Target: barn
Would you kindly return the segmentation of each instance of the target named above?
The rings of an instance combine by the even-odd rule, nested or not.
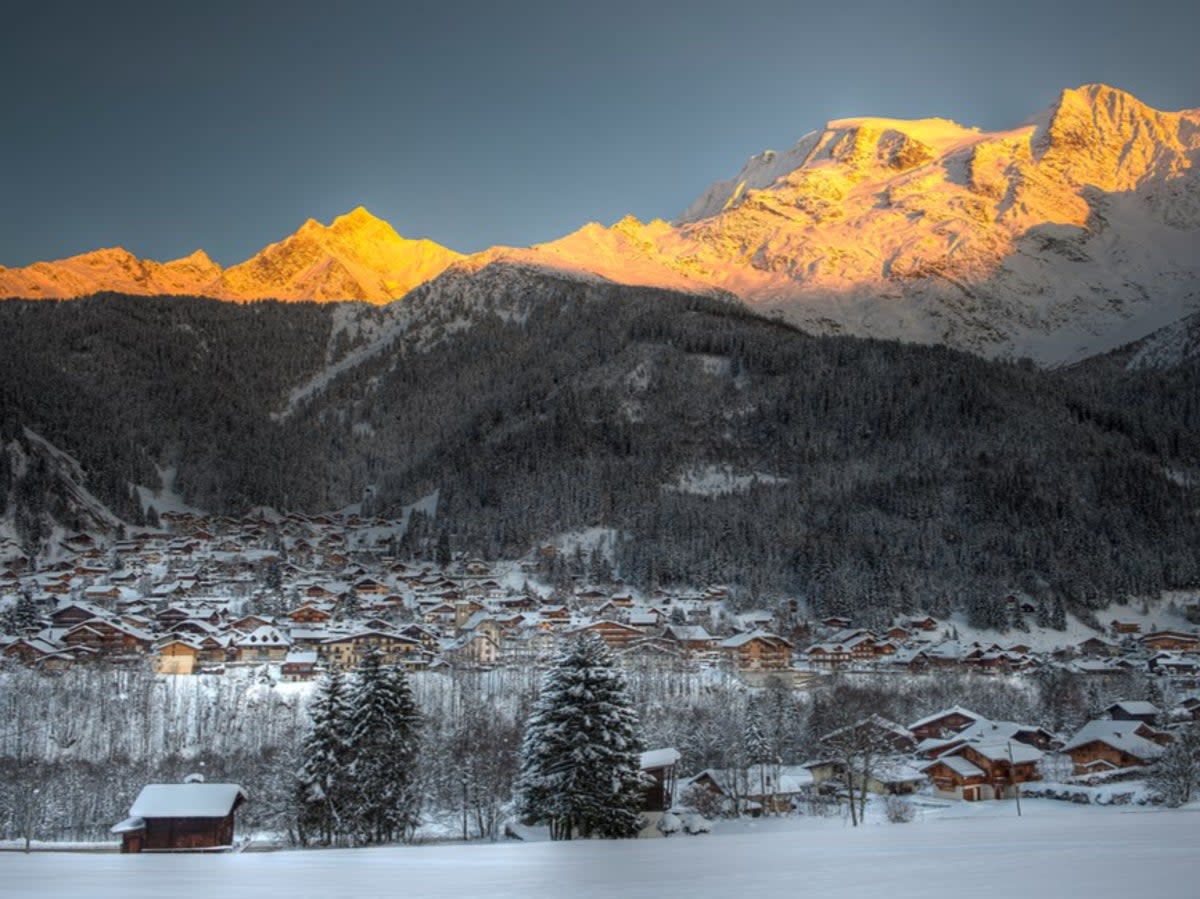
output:
[[[112,828],[112,833],[122,835],[121,853],[135,853],[145,851],[210,851],[232,848],[234,835],[234,813],[248,799],[244,791],[238,784],[207,784],[196,780],[180,784],[150,784],[143,788],[130,809],[128,817]]]

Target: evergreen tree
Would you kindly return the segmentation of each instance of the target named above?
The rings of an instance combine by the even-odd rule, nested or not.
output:
[[[349,699],[346,683],[337,669],[328,672],[321,683],[310,711],[312,727],[301,748],[301,763],[296,782],[297,821],[302,843],[314,839],[327,846],[346,836],[351,822],[346,817],[350,795],[350,784],[348,735]]]
[[[529,824],[549,824],[552,839],[570,839],[574,836],[618,838],[635,836],[640,828],[643,780],[640,768],[641,741],[639,724],[625,681],[605,643],[592,634],[570,643],[544,678],[540,695],[525,731],[517,790],[520,816]]]
[[[359,842],[368,843],[390,842],[410,836],[418,822],[419,799],[416,789],[415,764],[417,752],[419,718],[410,685],[402,670],[395,666],[384,666],[377,652],[366,654],[357,670],[349,717],[349,746],[353,779],[351,803]]]
[[[768,794],[767,773],[767,765],[773,760],[769,743],[765,733],[764,723],[760,708],[755,702],[747,708],[741,742],[741,749],[747,768],[747,792],[763,795]]]

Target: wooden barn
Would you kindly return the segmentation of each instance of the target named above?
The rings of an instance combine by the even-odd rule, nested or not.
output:
[[[122,835],[121,853],[135,853],[146,851],[211,851],[231,848],[233,844],[235,811],[247,800],[245,791],[237,784],[208,784],[201,782],[188,782],[181,784],[151,784],[144,787],[130,809],[129,817],[112,828],[112,833]]]

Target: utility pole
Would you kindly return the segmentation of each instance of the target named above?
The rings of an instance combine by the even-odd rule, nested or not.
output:
[[[1019,783],[1016,778],[1015,763],[1011,738],[1007,744],[1010,763],[1010,777],[1015,793],[1016,805],[1018,817],[1022,816],[1021,804],[1020,787]]]

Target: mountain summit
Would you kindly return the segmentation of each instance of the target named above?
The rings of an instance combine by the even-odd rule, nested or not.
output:
[[[492,263],[528,265],[628,284],[732,295],[761,310],[776,313],[808,330],[947,344],[986,355],[1028,355],[1047,363],[1065,362],[1136,340],[1200,307],[1200,109],[1165,113],[1105,84],[1064,90],[1047,109],[1009,130],[985,131],[943,119],[846,118],[829,122],[782,153],[767,151],[748,160],[734,177],[713,183],[673,222],[624,219],[609,227],[593,223],[552,242],[525,248],[497,247],[466,258],[427,240],[408,240],[361,207],[324,225],[310,219],[295,233],[223,273],[204,256],[164,264],[137,259],[121,249],[0,272],[0,296],[71,297],[106,289],[132,293],[193,293],[228,299],[262,298],[389,301],[452,267],[467,275]]]
[[[781,153],[768,151],[750,159],[733,178],[713,183],[673,224],[624,220],[607,229],[594,225],[547,245],[496,253],[503,258],[587,272],[615,280],[689,290],[722,290],[810,330],[948,344],[988,355],[1028,355],[1048,363],[1063,362],[1126,343],[1200,307],[1200,110],[1161,113],[1122,91],[1098,84],[1065,91],[1049,108],[1013,129],[989,132],[941,119],[850,118],[832,121]]]
[[[123,248],[99,250],[55,262],[39,263],[20,269],[0,269],[0,296],[35,298],[69,298],[105,291],[145,295],[194,295],[239,301],[270,298],[288,300],[361,300],[380,304],[398,298],[419,284],[432,279],[462,256],[427,239],[412,240],[401,237],[392,226],[360,206],[326,226],[310,218],[294,234],[268,246],[250,259],[224,270],[200,249],[184,258],[165,263],[138,259]]]

